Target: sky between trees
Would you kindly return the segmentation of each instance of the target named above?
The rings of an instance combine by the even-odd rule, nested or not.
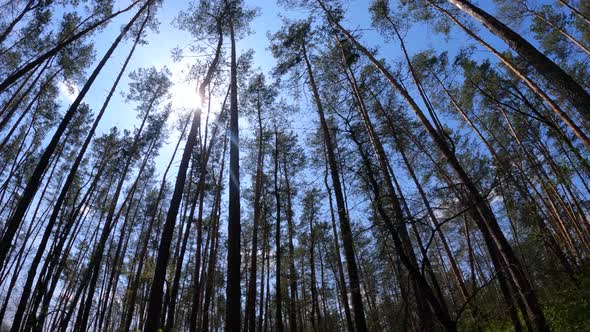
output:
[[[59,1],[7,0],[0,5],[0,331],[199,331],[203,330],[252,331],[489,331],[564,331],[588,329],[590,226],[590,84],[590,4],[583,1],[549,0],[487,0],[335,1],[313,0],[251,1],[240,0],[190,1]]]

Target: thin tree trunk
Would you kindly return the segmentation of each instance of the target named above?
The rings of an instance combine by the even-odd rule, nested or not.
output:
[[[532,10],[532,14],[539,19],[551,27],[555,29],[568,40],[589,56],[590,56],[590,49],[581,42],[574,37],[565,30],[554,23],[552,22],[543,15],[537,12],[533,11]]]
[[[230,14],[229,23],[231,47],[230,72],[230,84],[231,88],[230,101],[230,163],[229,198],[228,233],[227,275],[226,294],[226,310],[225,327],[226,331],[238,331],[241,327],[241,284],[240,280],[241,252],[240,196],[239,155],[238,98],[237,83],[237,62],[233,12]]]
[[[179,167],[173,194],[163,228],[158,249],[155,269],[150,291],[147,318],[145,323],[144,330],[150,332],[156,332],[160,327],[160,316],[162,308],[162,297],[166,271],[170,254],[170,249],[177,216],[182,198],[188,168],[192,153],[196,143],[197,137],[197,133],[200,127],[201,109],[201,105],[199,105],[194,113],[191,124],[185,147]],[[210,83],[219,61],[223,39],[220,24],[218,30],[219,35],[215,55],[208,69],[205,77],[199,88],[200,100],[204,102],[205,94],[205,90]]]
[[[256,170],[256,174],[254,184],[255,188],[254,193],[254,216],[252,233],[251,256],[249,283],[249,287],[247,291],[244,324],[245,329],[251,332],[255,332],[256,326],[255,308],[256,296],[256,282],[258,242],[258,232],[259,220],[261,213],[261,206],[263,179],[263,168],[264,156],[262,120],[261,116],[260,93],[258,92],[257,112],[258,128],[257,138],[258,140]]]
[[[33,6],[34,0],[29,0],[26,4],[22,11],[12,20],[6,28],[0,35],[0,44],[2,44],[13,30],[17,23],[20,22],[25,15],[26,14],[32,10],[33,10],[39,5]]]
[[[345,29],[335,20],[322,2],[318,0],[331,23],[349,39],[373,64],[385,77],[388,81],[402,96],[417,116],[436,145],[446,157],[447,161],[467,189],[467,206],[475,205],[476,210],[470,211],[483,234],[490,251],[490,255],[499,254],[502,267],[498,266],[498,270],[506,269],[509,274],[525,305],[525,311],[536,330],[543,331],[547,330],[547,325],[535,292],[530,282],[522,269],[521,265],[501,230],[493,213],[486,201],[447,144],[432,126],[420,108],[406,90],[382,64]]]
[[[349,331],[354,331],[354,327],[350,310],[349,302],[348,297],[348,293],[340,253],[340,247],[339,242],[340,238],[337,231],[336,227],[334,210],[333,203],[332,191],[328,184],[328,171],[327,160],[326,163],[326,168],[324,178],[324,182],[326,189],[328,193],[328,197],[331,221],[332,231],[334,242],[334,249],[336,256],[336,264],[337,268],[340,287],[340,295],[345,314],[346,321]]]
[[[589,17],[585,15],[576,8],[570,4],[569,3],[568,1],[564,0],[556,0],[560,3],[566,7],[573,13],[589,25],[590,25],[590,19]]]
[[[545,102],[550,108],[572,131],[583,143],[586,148],[590,149],[590,139],[578,124],[566,113],[561,109],[557,103],[542,90],[542,88],[533,81],[523,72],[510,62],[510,60],[476,34],[448,11],[438,5],[431,0],[428,0],[429,4],[448,17],[456,25],[485,48],[491,52],[518,77],[523,80],[527,86]]]
[[[141,0],[136,0],[127,7],[111,14],[103,19],[93,23],[79,32],[64,40],[50,50],[24,65],[18,70],[7,77],[0,84],[0,94],[7,90],[14,83],[23,76],[43,62],[57,54],[66,47],[79,39],[98,27],[104,24],[114,18],[132,9]],[[141,13],[152,1],[147,1],[137,13]],[[80,95],[83,94],[81,90]]]
[[[221,199],[222,184],[225,167],[225,160],[227,144],[227,137],[224,137],[223,142],[223,148],[221,165],[219,175],[219,180],[217,184],[217,191],[212,215],[214,216],[215,227],[212,231],[214,235],[211,254],[209,260],[207,278],[206,283],[203,309],[202,330],[205,331],[209,331],[209,306],[214,290],[213,280],[216,273],[217,256],[217,252],[219,245],[220,236],[219,231],[219,218]]]
[[[275,286],[276,292],[276,326],[277,332],[283,332],[282,304],[281,285],[281,211],[281,202],[279,182],[279,141],[277,128],[275,126],[275,144],[274,167],[274,187],[276,203],[276,233],[275,231],[276,259]]]
[[[291,332],[298,332],[298,327],[297,323],[298,319],[297,314],[298,310],[297,301],[297,279],[295,265],[295,257],[293,240],[294,234],[293,220],[292,199],[291,195],[292,195],[287,165],[286,156],[283,154],[283,173],[285,180],[285,190],[287,197],[286,218],[287,220],[288,232],[289,268],[289,284],[290,292],[289,315],[289,327]]]
[[[383,219],[396,244],[396,248],[404,265],[408,270],[412,276],[412,280],[417,291],[416,300],[418,307],[419,323],[422,324],[424,329],[431,329],[432,319],[430,309],[424,302],[424,296],[435,314],[443,325],[450,330],[455,329],[454,324],[451,319],[448,310],[442,298],[437,298],[433,290],[419,272],[417,261],[410,242],[408,233],[404,223],[405,219],[401,207],[400,201],[393,186],[393,175],[389,173],[388,161],[383,146],[375,132],[374,127],[370,119],[362,96],[359,90],[354,75],[349,67],[345,67],[345,71],[357,104],[357,109],[363,121],[375,154],[379,163],[379,168],[384,176],[387,195],[394,211],[393,219],[397,221],[397,225],[394,225],[390,217],[385,215]],[[344,49],[339,43],[344,59],[345,59]],[[367,171],[371,171],[370,167]],[[398,242],[401,246],[397,246]]]
[[[355,259],[354,248],[352,233],[342,193],[342,187],[339,176],[339,172],[330,131],[325,117],[323,108],[318,89],[317,88],[309,59],[304,44],[303,47],[303,57],[306,65],[309,82],[320,120],[327,152],[330,170],[340,224],[348,270],[350,282],[350,287],[355,321],[357,330],[362,331],[366,331],[367,327],[365,319],[359,281],[358,270]]]
[[[97,115],[75,160],[70,169],[67,177],[63,185],[59,195],[53,207],[52,213],[47,223],[45,232],[38,246],[37,252],[30,266],[26,281],[22,291],[21,298],[14,321],[19,322],[22,314],[30,293],[32,284],[35,277],[38,265],[45,251],[46,246],[60,211],[71,185],[76,177],[77,171],[82,161],[84,154],[89,146],[95,131],[125,70],[138,43],[144,26],[147,21],[147,17],[143,23],[131,49],[122,67],[105,100],[101,109]]]
[[[145,5],[141,8],[129,22],[118,36],[92,73],[76,98],[62,119],[50,142],[44,151],[35,169],[32,174],[20,199],[13,215],[7,222],[6,229],[0,241],[0,267],[4,265],[6,256],[25,214],[37,191],[42,180],[43,174],[48,166],[48,163],[71,120],[78,110],[80,104],[108,60],[117,47],[124,36],[150,3],[152,1],[147,1]]]

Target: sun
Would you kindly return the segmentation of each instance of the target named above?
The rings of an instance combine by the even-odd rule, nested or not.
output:
[[[201,99],[198,92],[198,88],[200,83],[199,79],[192,78],[187,77],[187,64],[185,63],[174,64],[171,69],[172,85],[170,89],[170,101],[174,109],[179,110],[184,110],[194,112],[199,108],[201,109],[201,115],[204,121],[209,114],[209,122],[213,121],[220,113],[224,99],[216,94],[209,96],[205,96],[204,100]]]
[[[176,81],[171,89],[171,99],[173,107],[177,108],[194,109],[201,106],[201,102],[199,94],[198,95],[196,84],[192,82],[180,81]]]

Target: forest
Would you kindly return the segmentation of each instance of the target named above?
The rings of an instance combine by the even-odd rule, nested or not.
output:
[[[0,331],[111,331],[115,332],[276,331],[590,331],[590,0],[0,0]]]

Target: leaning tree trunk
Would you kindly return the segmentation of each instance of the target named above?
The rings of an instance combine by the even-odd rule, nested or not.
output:
[[[4,265],[5,259],[12,242],[25,215],[27,210],[33,199],[41,183],[43,176],[49,164],[49,161],[58,145],[59,142],[69,123],[77,112],[79,106],[100,72],[121,41],[123,37],[148,5],[149,0],[136,14],[124,28],[104,56],[92,73],[77,97],[64,116],[60,124],[47,147],[41,157],[27,184],[15,211],[11,218],[7,222],[6,230],[0,241],[0,267]],[[18,311],[13,324],[13,329],[18,329],[25,309],[23,307],[19,316]]]
[[[88,133],[86,138],[73,164],[70,168],[68,175],[63,185],[59,195],[53,206],[52,213],[46,225],[46,229],[41,240],[38,245],[37,252],[31,263],[27,277],[21,296],[21,302],[18,307],[21,311],[17,310],[15,317],[15,321],[19,321],[22,314],[31,291],[31,287],[37,272],[37,268],[45,251],[49,238],[53,231],[53,228],[70,187],[74,180],[78,169],[82,161],[84,155],[91,141],[95,131],[125,70],[133,54],[141,35],[141,32],[147,21],[146,17],[131,49],[115,81],[112,86],[110,91],[94,121],[92,126]]]
[[[542,14],[531,10],[531,14],[538,18],[540,20],[556,30],[558,32],[564,37],[579,48],[589,56],[590,56],[590,49],[565,30],[547,18]]]
[[[157,254],[156,265],[154,269],[154,275],[149,293],[149,299],[147,313],[147,317],[144,328],[145,331],[157,331],[160,327],[160,320],[162,304],[163,289],[173,235],[177,216],[182,198],[188,168],[192,153],[197,140],[197,133],[200,127],[201,105],[199,105],[193,116],[184,151],[181,160],[173,193],[165,222],[163,227]],[[199,87],[199,93],[202,101],[204,100],[205,90],[210,83],[219,62],[223,37],[220,24],[218,28],[219,37],[214,58],[209,67],[205,78]]]
[[[386,196],[393,209],[394,214],[392,217],[384,214],[384,221],[396,244],[396,248],[404,265],[408,270],[412,277],[413,287],[416,291],[417,312],[421,329],[432,329],[432,313],[428,305],[430,306],[440,321],[447,329],[452,330],[456,328],[455,324],[452,320],[442,297],[437,298],[435,291],[430,287],[419,271],[418,263],[410,241],[409,235],[404,223],[405,219],[403,213],[400,200],[393,186],[394,175],[389,172],[389,162],[383,146],[377,134],[376,134],[354,75],[351,69],[344,62],[346,77],[351,87],[357,105],[357,109],[362,119],[374,152],[376,156],[385,181]],[[343,53],[342,45],[339,45]],[[342,53],[345,62],[345,54]],[[393,220],[398,221],[396,225]],[[401,246],[397,246],[398,241]],[[437,282],[434,278],[432,282]],[[368,167],[368,171],[372,170]]]
[[[418,118],[436,145],[445,156],[449,165],[465,186],[466,190],[464,199],[467,206],[474,205],[475,210],[470,211],[483,235],[491,255],[497,254],[501,256],[498,260],[501,264],[497,267],[500,271],[505,269],[524,304],[523,310],[529,318],[536,330],[543,331],[548,329],[543,313],[532,285],[522,269],[522,265],[516,257],[510,245],[502,232],[493,212],[485,199],[471,178],[466,172],[455,155],[446,142],[435,129],[405,88],[400,84],[383,64],[375,58],[373,54],[363,46],[345,29],[335,20],[331,13],[322,2],[317,0],[330,21],[357,49],[361,51],[382,74],[392,86],[399,92]]]
[[[357,330],[362,331],[366,331],[367,327],[364,313],[357,265],[355,258],[355,253],[352,233],[342,192],[342,187],[339,176],[339,172],[333,144],[329,128],[324,113],[323,107],[314,77],[311,65],[304,44],[303,46],[303,56],[305,63],[311,89],[318,113],[326,147],[326,150],[336,202],[344,248],[350,282],[350,288],[355,321]]]
[[[4,79],[4,81],[0,83],[0,94],[7,90],[7,89],[19,79],[33,69],[46,60],[54,56],[66,47],[79,39],[98,27],[109,21],[115,17],[128,11],[141,1],[140,0],[136,0],[127,7],[111,14],[103,19],[91,24],[87,27],[74,35],[62,41],[53,48],[34,59],[30,61],[25,65],[24,65],[18,70]],[[147,0],[143,7],[137,12],[140,13],[152,2]]]
[[[499,60],[528,86],[532,92],[539,96],[549,107],[572,131],[582,142],[588,150],[590,148],[590,138],[576,122],[565,112],[561,108],[538,84],[528,77],[528,75],[518,68],[504,55],[488,43],[475,33],[448,11],[431,0],[427,0],[430,5],[445,15],[456,25],[460,28],[467,34],[496,56]]]
[[[86,298],[85,303],[81,302],[74,328],[76,330],[82,331],[86,330],[95,289],[101,267],[105,246],[111,232],[115,227],[123,209],[129,200],[150,158],[150,151],[146,152],[133,184],[130,191],[125,197],[118,210],[116,208],[119,197],[122,191],[126,176],[130,170],[133,163],[133,158],[136,153],[140,153],[141,135],[146,124],[160,89],[159,87],[152,98],[136,134],[134,136],[132,145],[130,149],[110,204],[106,219],[103,228],[96,246],[92,253],[87,269],[84,270],[83,282],[76,294],[71,304],[75,304],[82,290],[86,287]],[[74,309],[72,305],[67,317],[70,317]],[[66,325],[69,320],[65,320]]]
[[[0,35],[0,45],[3,43],[13,30],[16,25],[29,11],[33,10],[36,6],[33,6],[34,0],[29,0],[26,4],[22,11],[12,20],[6,28]]]
[[[490,14],[466,0],[447,0],[452,4],[481,23],[491,32],[503,40],[525,60],[539,72],[563,98],[568,100],[576,109],[580,116],[588,123],[590,123],[590,94],[568,74],[550,59],[522,37],[521,35],[514,31]]]
[[[11,218],[7,221],[5,231],[0,242],[0,268],[4,265],[7,252],[28,208],[32,201],[39,187],[50,160],[62,136],[70,122],[76,113],[80,104],[108,60],[119,44],[123,37],[150,2],[147,2],[137,13],[125,27],[116,39],[111,46],[90,76],[74,101],[64,116],[52,138],[41,157],[26,186],[17,205],[17,207]]]
[[[569,9],[571,12],[577,16],[587,24],[590,25],[590,17],[587,16],[580,11],[576,8],[570,4],[568,0],[556,0],[560,3]]]

